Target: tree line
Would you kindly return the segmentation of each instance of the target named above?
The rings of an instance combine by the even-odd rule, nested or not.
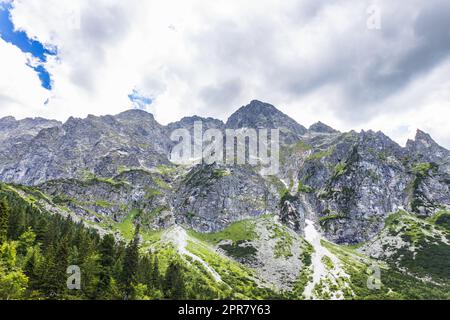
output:
[[[171,261],[167,267],[162,270],[156,253],[150,251],[144,252],[140,249],[139,227],[137,227],[134,238],[127,244],[117,240],[113,235],[107,234],[102,237],[94,230],[85,227],[83,223],[49,213],[24,199],[14,192],[9,192],[0,186],[0,299],[90,299],[94,300],[161,299],[183,299],[188,297],[185,284],[185,271],[179,261]],[[69,266],[78,266],[81,271],[81,281],[80,290],[69,290],[67,284],[69,276],[67,270]]]

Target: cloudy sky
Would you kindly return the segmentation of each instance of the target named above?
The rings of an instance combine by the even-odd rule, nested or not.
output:
[[[320,120],[342,130],[380,129],[402,144],[413,137],[417,128],[429,132],[440,143],[450,149],[450,0],[327,0],[245,0],[167,0],[163,1],[121,0],[0,0],[0,116],[12,115],[18,118],[39,116],[64,120],[71,116],[114,114],[133,107],[144,108],[155,115],[158,121],[165,124],[187,115],[213,116],[225,120],[234,110],[254,99],[270,102],[305,126]]]

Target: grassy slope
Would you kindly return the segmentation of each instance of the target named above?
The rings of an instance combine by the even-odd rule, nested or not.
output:
[[[436,285],[432,283],[423,281],[413,276],[399,270],[382,262],[370,259],[349,247],[339,246],[326,241],[325,246],[338,257],[343,263],[345,271],[351,276],[351,287],[355,295],[355,299],[368,299],[373,300],[396,299],[450,299],[450,294],[449,287],[444,285]],[[373,266],[380,268],[380,274],[381,288],[373,290],[369,289],[367,284],[369,275],[373,273]]]
[[[386,226],[380,237],[384,236],[389,237],[400,238],[405,245],[397,249],[395,253],[387,259],[390,264],[406,268],[412,273],[420,277],[432,277],[435,282],[445,283],[450,284],[450,234],[446,226],[449,213],[443,212],[429,219],[422,219],[403,211],[399,211],[388,218],[386,222]],[[385,249],[389,250],[389,244],[383,244]]]

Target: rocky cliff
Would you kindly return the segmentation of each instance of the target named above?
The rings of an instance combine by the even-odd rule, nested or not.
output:
[[[139,110],[131,110],[115,116],[89,116],[85,119],[71,118],[64,123],[42,119],[27,119],[18,121],[11,117],[0,119],[0,181],[36,187],[77,214],[92,221],[107,223],[124,221],[134,208],[141,211],[136,219],[149,229],[166,228],[174,224],[179,224],[200,232],[214,232],[222,230],[234,222],[266,215],[276,215],[284,224],[300,234],[304,232],[305,218],[315,221],[327,239],[337,243],[354,244],[364,242],[376,236],[383,228],[390,213],[403,209],[421,217],[431,217],[439,212],[450,208],[450,152],[436,143],[428,134],[418,131],[416,138],[403,148],[381,132],[340,132],[320,122],[307,129],[271,105],[258,101],[253,101],[230,116],[226,123],[212,118],[189,117],[163,127],[150,114]],[[280,171],[276,176],[264,177],[259,174],[257,168],[246,165],[209,165],[203,164],[180,166],[172,165],[168,158],[175,143],[169,139],[172,130],[184,128],[192,132],[195,121],[202,121],[204,129],[279,128],[281,140]]]

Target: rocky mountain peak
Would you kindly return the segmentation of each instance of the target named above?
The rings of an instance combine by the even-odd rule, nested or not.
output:
[[[416,143],[421,143],[421,144],[430,146],[433,145],[437,145],[437,144],[432,138],[429,134],[424,132],[419,129],[418,129],[416,133],[415,140]]]
[[[254,99],[250,104],[242,107],[237,111],[231,115],[226,124],[226,128],[236,129],[241,128],[278,128],[282,132],[281,136],[282,142],[287,144],[294,143],[299,140],[301,136],[307,132],[307,129],[285,114],[270,104],[262,102]]]
[[[417,160],[424,161],[440,163],[443,161],[445,162],[450,155],[450,151],[444,148],[437,144],[429,134],[422,131],[418,129],[414,140],[408,140],[406,147],[409,153],[413,155]]]
[[[122,121],[146,121],[144,120],[156,121],[153,115],[153,114],[150,113],[146,111],[138,109],[131,109],[129,110],[128,110],[118,114],[118,115],[114,116],[117,120]]]
[[[168,130],[170,131],[181,128],[191,130],[196,122],[202,122],[203,128],[204,129],[214,128],[215,129],[222,129],[225,125],[221,120],[215,119],[210,117],[206,118],[195,115],[196,116],[186,117],[182,118],[180,121],[174,122],[167,125]]]
[[[242,107],[233,114],[230,117],[227,122],[227,127],[239,128],[242,127],[255,127],[258,125],[267,125],[276,123],[282,120],[286,120],[291,123],[295,123],[299,130],[304,132],[306,128],[304,128],[297,123],[291,118],[286,115],[273,106],[273,105],[256,100],[252,100],[248,105]]]
[[[445,149],[442,147],[436,142],[434,140],[431,136],[431,135],[419,129],[418,129],[414,140],[408,140],[406,145],[407,149],[412,150],[416,150],[414,151],[429,149],[429,150],[436,149]]]
[[[258,100],[252,100],[249,105],[243,107],[251,111],[255,111],[259,113],[275,113],[280,111],[272,105],[268,103],[263,102]]]
[[[316,123],[310,126],[308,130],[312,132],[319,133],[325,133],[329,134],[338,133],[340,132],[327,125],[319,121],[319,122]]]
[[[6,126],[25,127],[29,128],[33,126],[43,125],[46,126],[56,126],[62,124],[58,121],[54,120],[50,120],[39,117],[33,118],[26,118],[19,120],[11,116],[6,116],[8,117],[0,118],[0,126],[1,124],[0,130],[4,129],[5,127]]]
[[[49,120],[41,118],[26,118],[21,120],[17,120],[13,117],[5,117],[0,120],[0,141],[4,141],[7,139],[12,138],[16,142],[24,142],[22,138],[26,137],[25,140],[30,140],[34,136],[38,134],[41,130],[53,127],[56,127],[61,125],[60,121],[53,120]]]
[[[14,122],[17,120],[14,117],[10,116],[5,116],[7,117],[0,118],[0,125],[2,125]]]

